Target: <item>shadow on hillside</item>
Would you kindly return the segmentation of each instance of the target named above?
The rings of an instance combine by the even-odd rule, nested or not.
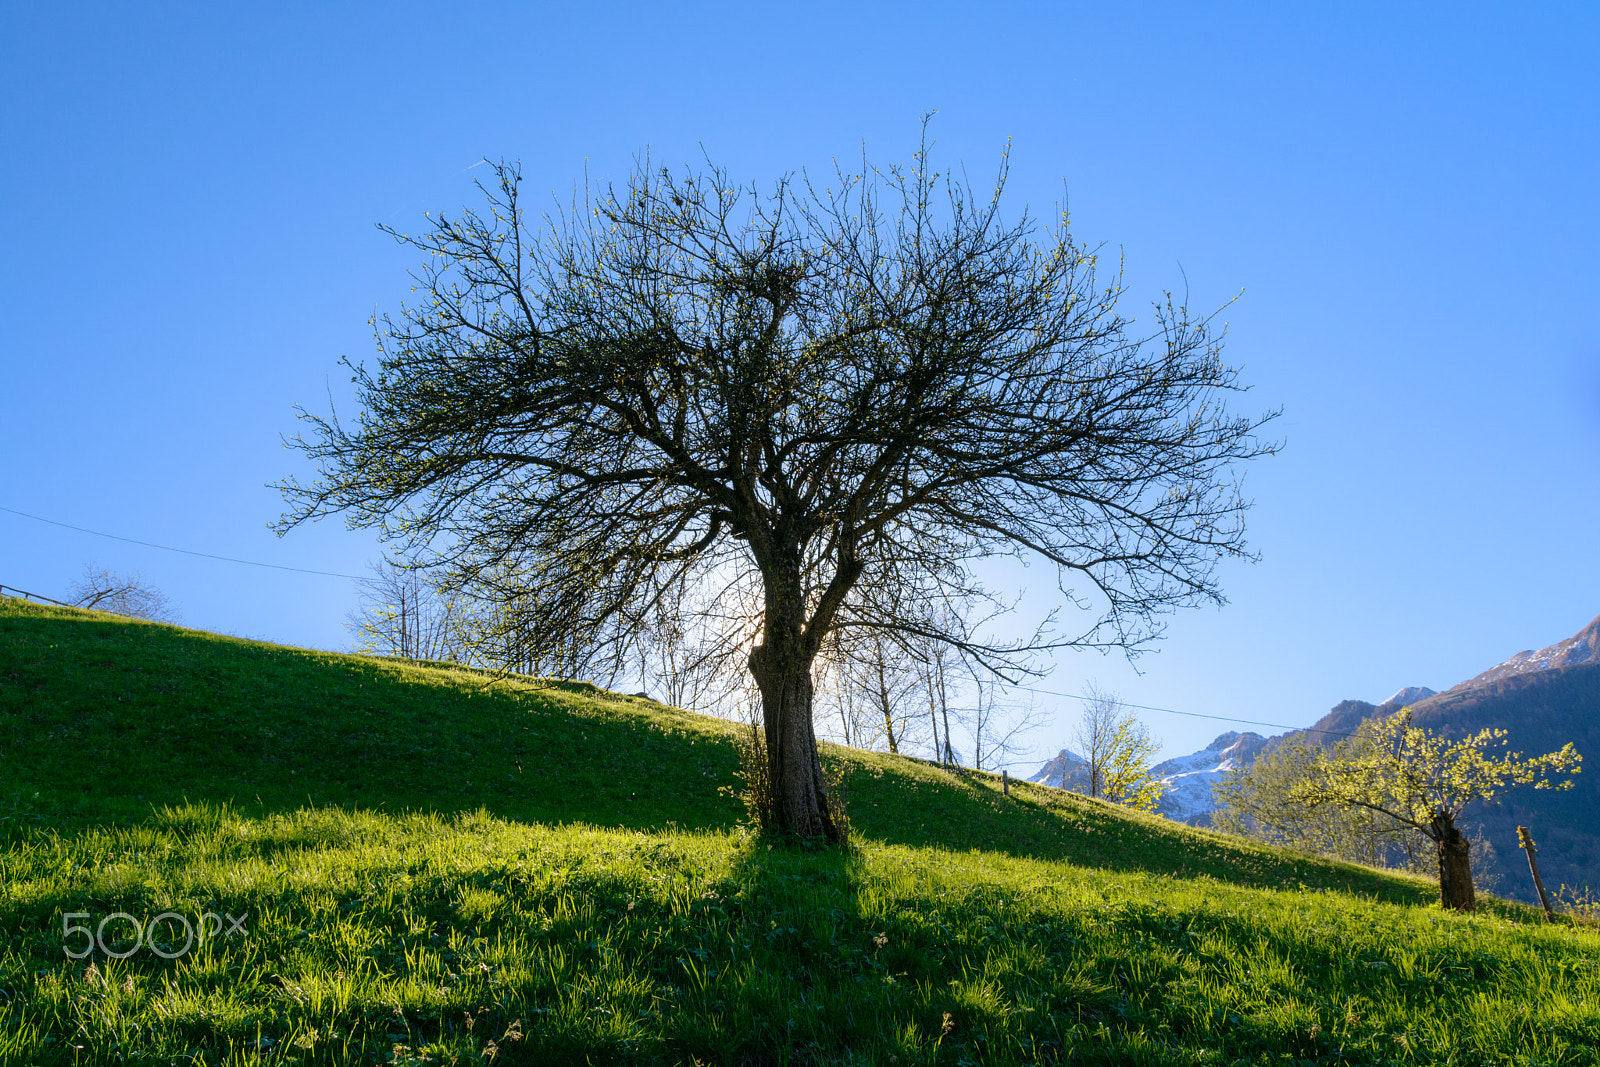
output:
[[[739,823],[743,809],[726,788],[736,783],[737,760],[727,723],[577,686],[514,690],[472,674],[425,670],[398,663],[271,646],[68,610],[0,612],[0,754],[9,783],[0,796],[0,829],[10,836],[36,826],[142,821],[155,809],[191,801],[225,802],[246,816],[330,806],[393,812],[486,812],[503,819],[636,830],[726,830]],[[1282,853],[1144,818],[1053,790],[1021,785],[1010,799],[985,775],[951,773],[926,763],[832,750],[850,766],[846,798],[858,834],[890,844],[997,852],[1182,878],[1203,875],[1248,886],[1337,888],[1388,900],[1422,904],[1432,896],[1425,887],[1368,870]]]
[[[1318,1045],[1316,1027],[1307,1029],[1271,1012],[1213,1012],[1204,983],[1194,982],[1195,969],[1210,974],[1217,987],[1236,982],[1275,1002],[1305,1001],[1308,984],[1329,1003],[1348,1005],[1353,998],[1400,1007],[1398,1017],[1437,1010],[1444,999],[1470,1002],[1481,984],[1504,980],[1507,961],[1474,938],[1451,937],[1447,927],[1430,939],[1423,924],[1392,913],[1376,922],[1350,915],[1349,901],[1309,893],[1294,905],[1239,908],[1237,898],[1213,900],[1178,885],[1173,893],[1068,900],[1037,895],[1032,874],[959,884],[905,880],[856,854],[781,847],[769,852],[753,841],[730,872],[730,914],[743,917],[728,934],[748,951],[752,940],[805,979],[812,990],[850,981],[889,990],[919,990],[919,996],[900,1001],[886,990],[880,1003],[894,1018],[943,1016],[957,1035],[1000,1032],[1016,1006],[969,993],[989,982],[1013,985],[1019,960],[1029,960],[1039,980],[1052,984],[1055,1003],[1073,1016],[1129,1027],[1128,1001],[1146,995],[1190,1001],[1190,1025],[1205,1020],[1189,1039],[1213,1052],[1226,1048],[1243,1059],[1292,1033],[1305,1056],[1333,1055],[1333,1041]],[[1581,966],[1587,948],[1536,926],[1539,953]],[[1556,1027],[1564,1039],[1581,1048],[1587,1039],[1587,1022],[1571,1016]],[[1383,1019],[1368,1021],[1366,1034],[1383,1033]],[[730,1049],[711,1049],[730,1063],[738,1059]],[[1351,1014],[1344,1023],[1354,1028],[1362,1019]]]
[[[484,811],[516,821],[577,822],[627,829],[723,829],[738,822],[740,805],[717,789],[732,780],[736,759],[720,723],[627,698],[601,696],[585,686],[521,687],[491,683],[479,674],[427,671],[399,663],[270,646],[80,612],[0,613],[0,755],[6,771],[0,806],[12,805],[12,823],[129,821],[186,800],[228,802],[250,816],[327,804],[386,811]]]
[[[859,834],[890,843],[964,851],[992,851],[1033,858],[1059,860],[1112,871],[1137,871],[1176,878],[1205,876],[1229,883],[1260,888],[1326,887],[1396,903],[1425,904],[1437,899],[1437,890],[1422,882],[1363,867],[1261,846],[1255,843],[1131,813],[1116,806],[1046,787],[1012,783],[1012,797],[1003,796],[998,780],[989,775],[947,770],[920,761],[902,760],[906,774],[880,774],[858,762],[848,779],[851,818]]]

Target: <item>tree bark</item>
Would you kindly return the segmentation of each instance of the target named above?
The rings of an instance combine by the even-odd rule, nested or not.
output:
[[[1431,821],[1431,835],[1437,844],[1440,878],[1441,905],[1446,908],[1461,911],[1475,910],[1475,894],[1470,862],[1470,842],[1455,825],[1453,816],[1440,812]]]
[[[878,669],[879,680],[878,689],[876,694],[885,729],[885,734],[891,754],[898,754],[898,740],[895,735],[895,726],[893,716],[893,709],[882,667],[881,662]]]
[[[779,830],[804,838],[822,837],[837,843],[842,837],[828,810],[827,797],[812,720],[813,686],[811,668],[814,657],[804,637],[804,606],[796,567],[793,573],[766,576],[764,624],[761,643],[750,653],[749,668],[761,692],[773,814]]]

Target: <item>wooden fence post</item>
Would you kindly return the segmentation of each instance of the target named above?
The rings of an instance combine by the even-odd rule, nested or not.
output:
[[[1555,922],[1555,917],[1537,865],[1535,844],[1525,826],[1518,826],[1519,846],[1526,851],[1532,878],[1548,922]]]
[[[1003,769],[1002,772],[1002,779],[1003,793],[1006,797],[1010,797],[1010,790],[1009,775],[1007,770]]]

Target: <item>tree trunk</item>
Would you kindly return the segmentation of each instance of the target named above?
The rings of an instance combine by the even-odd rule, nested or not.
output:
[[[762,695],[764,728],[772,796],[772,810],[779,829],[803,838],[823,837],[837,843],[841,837],[829,811],[812,718],[813,684],[811,673],[812,657],[803,637],[804,603],[799,594],[798,567],[792,575],[767,576],[762,642],[750,654],[749,667]]]
[[[898,754],[898,740],[895,735],[892,704],[885,687],[880,684],[877,696],[881,714],[883,718],[886,738],[891,754]]]
[[[1445,908],[1461,911],[1475,910],[1475,894],[1470,862],[1470,842],[1455,825],[1453,815],[1441,813],[1434,816],[1431,822],[1432,836],[1437,844],[1440,879],[1441,905]]]
[[[943,674],[941,667],[940,680],[941,695],[940,699],[944,730],[944,756],[946,764],[952,766],[956,765],[952,746],[948,712],[948,696],[944,686]]]

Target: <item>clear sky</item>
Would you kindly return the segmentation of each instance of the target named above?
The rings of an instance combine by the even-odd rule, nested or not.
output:
[[[1173,617],[1166,642],[1132,669],[1118,657],[1063,655],[1046,687],[1072,693],[1095,681],[1134,703],[1290,724],[1308,724],[1341,698],[1381,699],[1404,684],[1447,688],[1515,652],[1569,636],[1600,612],[1595,461],[1600,452],[1600,9],[1591,4],[902,4],[550,4],[0,5],[0,185],[6,216],[0,275],[0,506],[126,537],[285,566],[357,574],[380,552],[372,536],[327,522],[277,539],[268,529],[282,502],[266,484],[305,467],[282,443],[296,403],[319,409],[349,393],[337,359],[371,355],[370,314],[398,306],[415,258],[375,230],[474,202],[472,165],[485,157],[521,160],[528,189],[568,194],[583,175],[621,178],[641,151],[666,164],[712,158],[747,180],[828,167],[833,157],[908,158],[922,113],[934,109],[938,156],[986,180],[1010,139],[1013,205],[1046,213],[1067,189],[1079,239],[1126,255],[1131,312],[1186,277],[1195,305],[1229,307],[1229,355],[1253,386],[1245,408],[1281,407],[1285,451],[1250,470],[1251,540],[1262,560],[1224,572],[1230,605]],[[308,646],[344,648],[351,582],[199,559],[89,536],[0,512],[0,584],[59,596],[89,562],[141,573],[177,601],[188,625]],[[1228,725],[1151,713],[1146,720],[1170,754],[1195,749]],[[1051,751],[1065,740],[1074,709],[1036,736]]]

